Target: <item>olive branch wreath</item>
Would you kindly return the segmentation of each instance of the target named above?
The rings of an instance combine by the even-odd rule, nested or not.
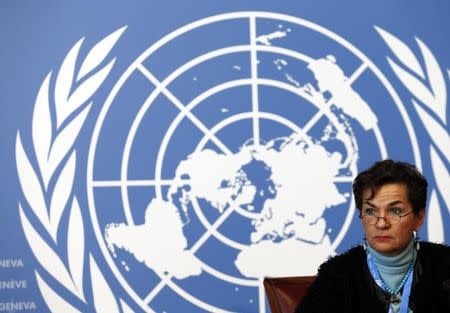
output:
[[[97,43],[88,53],[77,72],[77,60],[84,38],[80,39],[71,49],[65,58],[54,81],[54,91],[51,95],[50,84],[53,72],[49,72],[41,85],[35,101],[32,123],[32,141],[34,150],[30,148],[29,154],[25,151],[20,130],[16,138],[16,161],[19,179],[24,198],[19,203],[19,213],[24,233],[30,247],[39,264],[47,272],[43,275],[40,269],[35,269],[36,280],[44,300],[51,312],[82,312],[59,293],[44,278],[50,276],[60,284],[76,298],[86,305],[92,305],[96,312],[123,313],[133,312],[122,299],[116,299],[92,254],[86,251],[84,227],[80,207],[73,188],[77,158],[74,146],[76,140],[92,106],[90,99],[108,76],[115,62],[115,57],[103,66],[106,58],[126,27],[122,27]],[[92,294],[92,304],[86,300],[84,274],[89,271]],[[67,230],[60,229],[59,225],[67,223]],[[89,266],[84,267],[85,258],[89,258]]]
[[[430,138],[429,153],[433,175],[435,179],[436,185],[432,190],[428,210],[428,239],[437,242],[445,242],[445,235],[442,214],[439,203],[438,194],[444,202],[450,214],[450,174],[446,164],[450,163],[450,136],[448,131],[447,112],[447,99],[446,78],[432,52],[419,38],[415,37],[420,51],[424,66],[423,67],[414,53],[406,44],[393,35],[378,27],[374,27],[401,64],[397,63],[387,56],[387,60],[391,68],[397,77],[411,94],[411,102]],[[446,69],[449,80],[450,78],[450,70]]]

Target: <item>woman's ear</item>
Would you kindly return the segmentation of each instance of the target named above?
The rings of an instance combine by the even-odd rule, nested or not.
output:
[[[425,208],[421,208],[416,216],[416,225],[415,230],[418,231],[422,225],[424,221],[425,217]]]

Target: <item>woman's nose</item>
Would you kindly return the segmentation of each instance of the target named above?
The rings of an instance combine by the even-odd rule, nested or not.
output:
[[[376,227],[381,228],[385,228],[389,226],[390,224],[386,221],[386,217],[381,216],[379,217],[378,218],[376,225],[375,223]]]

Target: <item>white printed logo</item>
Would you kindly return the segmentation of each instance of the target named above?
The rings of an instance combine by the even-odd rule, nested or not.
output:
[[[354,221],[355,209],[351,194],[351,183],[359,167],[394,154],[409,153],[420,168],[421,160],[417,139],[409,116],[394,89],[378,68],[359,50],[331,31],[299,18],[267,12],[237,12],[210,17],[187,25],[162,38],[142,54],[119,79],[102,108],[94,130],[88,157],[87,180],[90,219],[103,255],[118,281],[143,311],[174,311],[168,298],[177,297],[189,312],[199,308],[212,312],[236,311],[236,303],[242,303],[241,310],[266,312],[262,278],[268,276],[311,275],[327,257],[334,255]],[[76,61],[81,41],[69,52],[56,79],[54,105],[49,97],[51,73],[46,78],[36,99],[32,135],[34,151],[25,152],[22,135],[17,136],[17,166],[25,198],[20,210],[22,225],[31,248],[41,266],[74,296],[86,303],[92,302],[97,312],[130,312],[128,305],[112,292],[93,255],[86,250],[82,213],[72,187],[75,178],[76,156],[73,145],[91,106],[89,100],[110,72],[113,62],[103,65],[104,60],[122,33],[123,28],[104,39],[92,49],[76,73]],[[387,32],[377,29],[399,59],[421,78],[421,82],[390,60],[395,73],[415,97],[440,117],[440,122],[414,102],[425,127],[434,138],[440,138],[450,145],[445,119],[446,99],[445,82],[436,61],[423,43],[418,42],[425,59],[426,77],[410,49]],[[436,178],[437,188],[432,194],[429,219],[441,226],[429,230],[429,237],[443,241],[444,234],[438,196],[443,198],[448,207],[448,170],[432,145],[430,151],[433,169],[447,174]],[[37,269],[36,276],[44,299],[52,311],[78,311],[65,294],[44,280]],[[85,297],[86,284],[93,290],[92,300]],[[386,115],[396,120],[397,124],[383,123]],[[84,274],[88,269],[91,282],[85,282]],[[430,82],[430,91],[423,82],[427,77]],[[307,42],[321,43],[321,49]],[[34,152],[38,165],[30,159]],[[89,254],[89,267],[84,264]],[[211,40],[203,41],[206,33]],[[389,137],[394,130],[397,138]],[[211,296],[216,291],[221,297]]]

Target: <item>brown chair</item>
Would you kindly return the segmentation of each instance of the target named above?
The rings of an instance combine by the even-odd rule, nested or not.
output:
[[[316,277],[314,276],[306,276],[302,277],[290,277],[268,278],[264,278],[264,285],[272,313],[290,313],[294,312],[297,306],[306,293],[309,287],[314,281]]]

